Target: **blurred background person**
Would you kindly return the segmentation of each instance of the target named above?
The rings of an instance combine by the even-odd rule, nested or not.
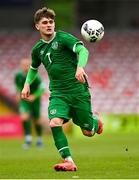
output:
[[[32,84],[31,89],[31,93],[27,100],[24,100],[20,98],[20,94],[24,84],[26,77],[30,64],[30,59],[25,58],[21,60],[21,68],[15,75],[15,81],[16,91],[17,93],[16,98],[18,103],[19,111],[21,117],[24,133],[25,139],[25,143],[23,144],[23,148],[26,149],[27,149],[31,146],[32,142],[32,131],[31,133],[32,128],[31,125],[32,121],[30,120],[33,120],[34,125],[37,136],[36,145],[37,147],[41,147],[43,146],[42,137],[42,127],[40,119],[41,109],[41,97],[45,91],[44,85],[39,75],[37,75],[37,76]]]

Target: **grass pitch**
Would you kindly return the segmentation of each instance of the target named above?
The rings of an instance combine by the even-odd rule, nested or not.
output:
[[[77,138],[73,136],[68,137],[70,146],[72,151],[73,157],[78,167],[78,172],[57,172],[53,170],[53,165],[57,163],[61,160],[53,144],[53,140],[51,136],[44,137],[45,141],[45,147],[41,150],[37,149],[34,144],[29,150],[22,150],[22,140],[0,140],[0,179],[79,179],[117,179],[135,179],[139,178],[139,134],[117,134],[111,134],[97,135],[93,138],[89,138],[82,136]]]

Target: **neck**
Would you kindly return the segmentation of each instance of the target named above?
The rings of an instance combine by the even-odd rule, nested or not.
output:
[[[42,39],[46,41],[50,41],[54,38],[55,34],[55,31],[53,34],[49,35],[41,34]]]

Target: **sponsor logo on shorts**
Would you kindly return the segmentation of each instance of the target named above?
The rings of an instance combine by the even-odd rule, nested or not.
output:
[[[56,109],[52,109],[51,111],[50,109],[50,114],[52,115],[56,114],[57,110],[56,112]]]
[[[84,123],[84,127],[88,128],[89,126],[90,125],[86,123],[85,125]]]

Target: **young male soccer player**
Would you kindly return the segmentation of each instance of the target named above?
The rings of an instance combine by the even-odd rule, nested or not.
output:
[[[37,73],[37,69],[42,62],[48,74],[50,82],[49,88],[51,93],[50,96],[50,103],[48,108],[48,112],[50,121],[50,125],[55,143],[59,153],[64,160],[63,162],[54,166],[54,169],[58,171],[76,171],[77,167],[72,159],[68,144],[67,139],[62,129],[62,125],[67,122],[72,118],[73,122],[80,127],[82,131],[85,136],[92,136],[96,133],[101,134],[103,129],[103,125],[101,121],[95,116],[92,113],[90,94],[88,89],[87,76],[83,68],[84,68],[87,62],[88,58],[88,50],[84,47],[82,42],[75,37],[65,32],[61,31],[55,31],[55,12],[52,10],[45,7],[36,11],[34,18],[36,28],[40,32],[41,38],[35,45],[32,50],[32,63],[29,71],[27,77],[24,87],[22,91],[22,98],[27,99],[30,93],[30,85]]]
[[[20,95],[24,85],[27,73],[29,69],[30,65],[30,60],[26,58],[21,60],[21,70],[18,71],[15,76],[15,82],[17,93],[17,99],[19,107],[19,111],[21,118],[23,126],[25,137],[25,144],[23,145],[24,149],[28,149],[31,146],[32,142],[31,123],[31,119],[32,119],[34,123],[37,136],[36,146],[38,147],[42,147],[42,137],[41,139],[42,133],[42,126],[40,122],[40,115],[41,97],[45,90],[41,79],[38,75],[34,81],[31,85],[30,90],[31,88],[31,93],[26,100],[20,98]]]

